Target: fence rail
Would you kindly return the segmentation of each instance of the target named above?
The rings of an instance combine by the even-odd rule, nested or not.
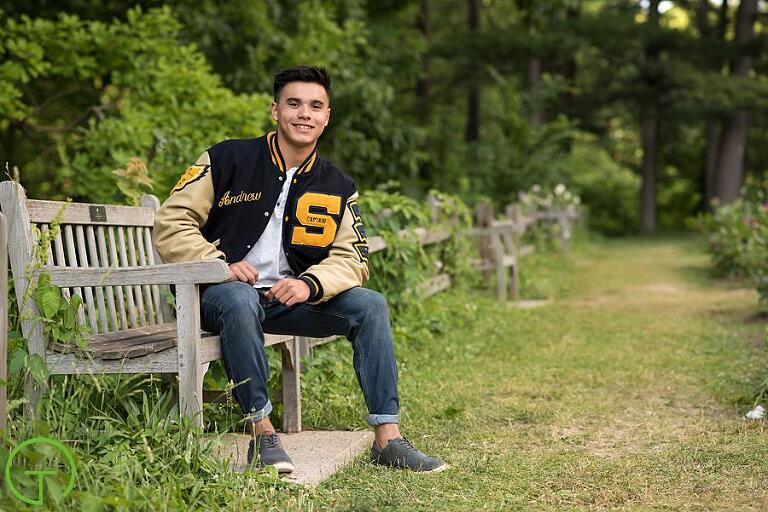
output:
[[[527,211],[519,204],[509,204],[505,209],[505,219],[496,219],[492,205],[480,204],[475,213],[475,226],[455,236],[468,236],[479,240],[480,257],[471,262],[473,267],[487,276],[495,275],[497,296],[500,300],[519,299],[519,282],[520,260],[535,251],[535,246],[522,244],[522,238],[531,227],[541,224],[559,227],[558,237],[563,250],[569,250],[573,226],[580,221],[580,212],[576,207],[563,210]],[[420,227],[402,230],[397,234],[401,238],[414,237],[420,245],[425,246],[441,243],[450,239],[455,235],[450,227],[455,222],[452,218],[440,223],[440,206],[436,198],[429,196],[428,201],[431,208],[431,215],[435,228]],[[450,287],[451,283],[450,274],[441,273],[416,285],[410,291],[426,298]],[[340,338],[337,336],[322,338],[300,338],[300,355],[308,354],[310,349]],[[382,236],[373,236],[368,239],[370,255],[387,249],[387,243]]]

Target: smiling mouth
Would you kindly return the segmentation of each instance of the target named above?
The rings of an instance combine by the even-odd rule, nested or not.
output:
[[[294,128],[298,130],[298,131],[307,132],[314,128],[313,127],[309,125],[303,124],[293,124]]]

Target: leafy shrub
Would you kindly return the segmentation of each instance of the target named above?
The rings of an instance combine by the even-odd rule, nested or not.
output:
[[[469,263],[472,246],[462,234],[472,223],[470,209],[457,197],[432,191],[439,204],[441,219],[434,223],[426,200],[418,201],[400,194],[378,190],[366,192],[360,196],[360,205],[366,225],[368,237],[381,236],[388,247],[383,251],[372,254],[369,260],[371,279],[367,286],[383,293],[392,307],[397,310],[418,305],[420,301],[413,290],[418,285],[442,271],[452,276],[454,282],[463,283],[470,279],[471,271]],[[451,240],[429,247],[420,246],[414,232],[402,237],[401,232],[419,227],[433,228],[440,225],[440,220],[452,233]]]
[[[570,182],[575,192],[579,194],[582,200],[589,208],[589,227],[606,235],[622,235],[635,230],[637,226],[640,183],[639,177],[629,169],[615,162],[607,152],[590,137],[582,135],[574,144],[569,158],[570,164]]]
[[[714,213],[700,216],[693,226],[708,236],[708,249],[713,259],[715,273],[719,275],[745,278],[757,288],[762,302],[768,302],[768,181],[762,183],[748,182],[742,198],[729,204],[717,208]]]

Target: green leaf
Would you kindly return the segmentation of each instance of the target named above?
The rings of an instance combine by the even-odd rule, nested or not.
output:
[[[71,305],[72,310],[77,311],[81,306],[83,304],[82,299],[78,294],[74,294],[70,297],[69,301],[70,307]]]
[[[25,350],[21,349],[17,349],[14,353],[9,363],[8,370],[8,375],[13,375],[19,372],[23,368],[25,364],[25,360],[27,355]]]
[[[61,300],[61,292],[59,288],[52,285],[47,286],[39,286],[36,295],[36,301],[39,308],[43,315],[47,318],[52,319],[58,311]]]
[[[44,360],[37,354],[31,354],[28,359],[27,364],[30,375],[39,383],[45,383],[49,375],[47,367]]]
[[[79,348],[87,348],[87,341],[85,337],[79,334],[78,333],[75,337],[75,345]]]

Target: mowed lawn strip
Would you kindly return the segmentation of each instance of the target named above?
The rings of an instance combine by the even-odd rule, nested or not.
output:
[[[749,289],[707,277],[708,259],[695,241],[666,239],[606,242],[566,257],[553,257],[537,263],[536,273],[560,294],[554,305],[524,311],[493,302],[490,294],[448,292],[428,306],[451,327],[431,341],[399,346],[403,426],[421,449],[444,457],[453,468],[441,474],[424,475],[380,469],[359,461],[329,480],[303,502],[308,508],[351,510],[589,509],[768,510],[768,439],[763,422],[746,422],[740,418],[750,407],[754,390],[766,372],[766,356],[761,346],[765,327],[757,318],[756,294]]]

